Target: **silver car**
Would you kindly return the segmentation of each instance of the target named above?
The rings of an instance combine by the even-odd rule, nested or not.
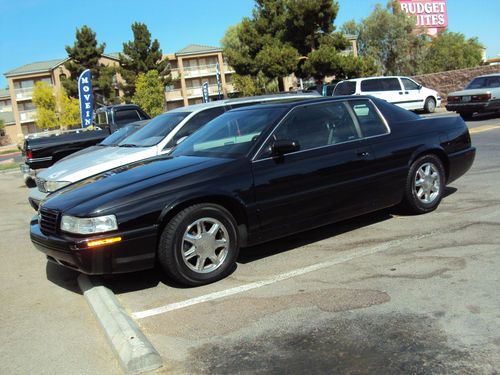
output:
[[[216,117],[229,110],[254,104],[292,100],[302,100],[308,98],[316,98],[321,95],[317,93],[292,93],[234,99],[229,99],[177,108],[154,118],[145,126],[123,140],[115,147],[107,147],[88,152],[60,161],[37,175],[36,181],[37,187],[30,189],[29,201],[33,208],[37,209],[43,199],[49,194],[70,184],[123,165],[166,154],[191,134]]]
[[[500,111],[500,73],[480,76],[475,78],[462,90],[449,93],[447,102],[446,109],[450,111],[455,111],[461,115],[464,119],[470,119],[474,113]]]

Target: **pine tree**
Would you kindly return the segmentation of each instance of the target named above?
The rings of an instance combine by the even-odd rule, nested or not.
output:
[[[167,86],[171,81],[170,68],[168,60],[163,60],[160,45],[157,39],[151,40],[151,34],[144,23],[135,22],[131,26],[134,38],[130,41],[123,44],[123,53],[120,54],[120,72],[125,82],[122,86],[126,98],[129,99],[134,95],[136,83],[139,73],[146,73],[155,69],[158,73],[160,81],[163,87]]]
[[[62,84],[68,95],[74,98],[78,98],[78,85],[77,81],[80,74],[87,69],[91,69],[92,83],[94,95],[97,93],[103,97],[108,101],[114,101],[114,91],[112,85],[112,78],[114,74],[113,68],[104,65],[99,62],[105,48],[105,43],[98,44],[96,38],[96,33],[89,27],[85,25],[81,28],[76,30],[76,39],[72,47],[70,46],[65,46],[69,59],[64,65],[66,69],[70,72],[70,77],[62,79]]]

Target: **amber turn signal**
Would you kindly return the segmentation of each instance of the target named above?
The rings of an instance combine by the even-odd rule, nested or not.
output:
[[[108,238],[90,241],[87,241],[87,246],[90,247],[96,247],[110,244],[114,243],[119,242],[123,239],[120,237],[111,237],[113,238]]]

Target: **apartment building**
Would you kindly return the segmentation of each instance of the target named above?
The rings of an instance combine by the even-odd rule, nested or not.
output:
[[[12,109],[12,103],[10,95],[10,91],[7,89],[0,89],[0,120],[2,120],[4,125],[9,126],[14,125],[15,123],[14,117]],[[5,129],[0,131],[0,136],[4,136],[6,133]]]
[[[168,59],[171,66],[173,80],[171,85],[165,88],[165,95],[167,110],[191,104],[202,102],[202,83],[209,82],[209,92],[211,100],[216,100],[219,95],[216,73],[216,68],[218,63],[220,74],[220,83],[221,97],[227,98],[227,96],[235,91],[231,83],[231,76],[235,71],[224,62],[222,48],[192,44],[173,54],[164,54],[163,58]],[[0,102],[9,102],[9,106],[2,104],[2,107],[10,108],[10,115],[3,115],[0,111],[0,117],[5,117],[10,121],[5,121],[5,132],[10,138],[12,142],[18,142],[26,134],[42,131],[35,126],[36,116],[36,110],[32,102],[32,97],[34,86],[37,81],[44,81],[53,87],[55,93],[60,89],[62,76],[69,77],[69,72],[63,67],[68,58],[30,63],[4,73],[8,83],[8,89],[3,91],[4,97],[0,97]],[[119,53],[103,54],[101,64],[119,66]],[[121,76],[117,75],[117,83]]]
[[[19,142],[25,134],[42,131],[35,126],[36,117],[36,110],[32,102],[32,96],[35,84],[39,81],[45,82],[53,87],[55,95],[61,87],[61,78],[71,76],[63,64],[69,59],[67,58],[30,63],[16,68],[9,71],[4,74],[8,82],[8,93],[10,98],[11,117],[11,121],[5,124],[5,132],[12,142]],[[104,54],[101,59],[100,62],[106,65],[118,65],[118,54]]]
[[[217,100],[219,96],[219,86],[217,80],[217,65],[219,68],[220,76],[220,98],[226,98],[231,94],[235,92],[232,82],[231,77],[234,71],[224,60],[222,49],[217,47],[203,45],[191,44],[175,53],[164,55],[164,58],[169,60],[171,68],[172,84],[166,87],[165,96],[168,110],[183,106],[200,103],[202,102],[202,86],[204,82],[208,82],[209,88],[209,95],[211,100]]]

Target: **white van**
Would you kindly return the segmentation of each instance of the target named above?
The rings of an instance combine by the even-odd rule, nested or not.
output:
[[[428,113],[434,112],[437,106],[441,105],[441,98],[436,91],[422,86],[408,77],[394,76],[386,77],[375,77],[351,79],[339,82],[335,88],[333,95],[370,95],[387,101],[408,110],[423,110]]]

